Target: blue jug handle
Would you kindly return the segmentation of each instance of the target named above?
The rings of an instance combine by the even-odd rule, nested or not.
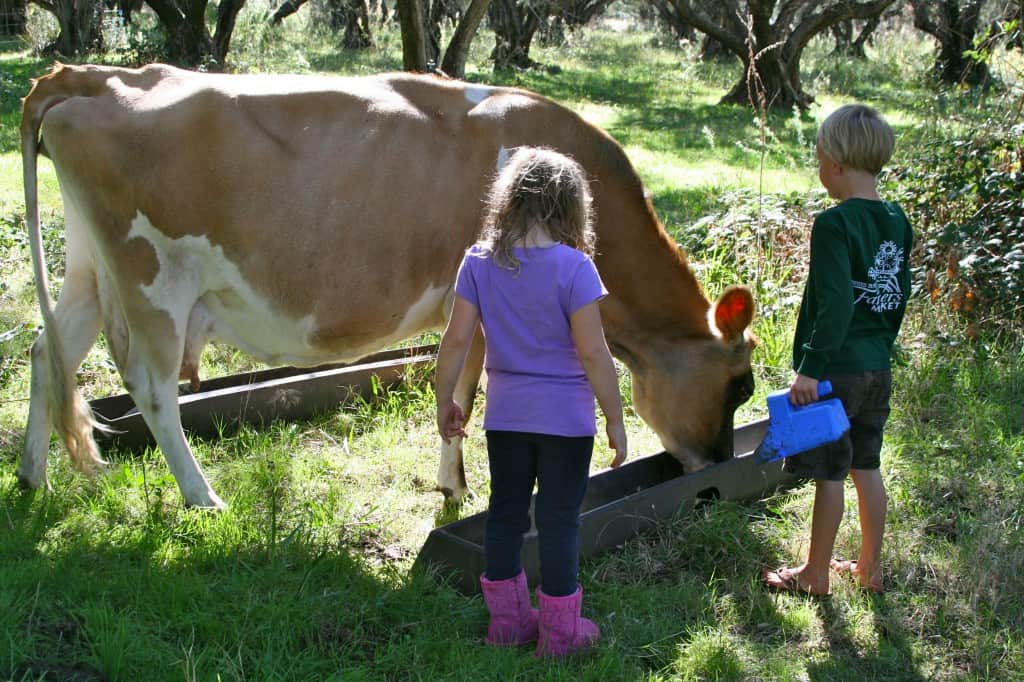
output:
[[[817,393],[819,398],[825,397],[831,393],[833,389],[832,388],[831,382],[827,380],[823,380],[818,383],[817,389]]]

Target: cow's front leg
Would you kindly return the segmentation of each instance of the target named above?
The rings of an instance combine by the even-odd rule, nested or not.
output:
[[[20,485],[28,490],[48,486],[46,471],[50,438],[54,422],[58,422],[73,464],[81,471],[92,471],[104,465],[92,436],[93,419],[90,409],[75,387],[75,372],[97,338],[101,323],[95,281],[91,271],[70,268],[53,314],[56,329],[44,331],[34,344],[31,353],[30,405],[24,448],[16,474]],[[47,334],[56,334],[60,357],[55,364],[50,356]],[[63,414],[53,414],[54,408],[61,410]]]
[[[464,438],[456,436],[451,438],[449,443],[442,442],[440,463],[438,475],[438,489],[444,494],[446,501],[452,504],[461,504],[469,492],[465,474],[463,455]],[[478,327],[469,349],[465,362],[454,391],[454,399],[464,410],[467,424],[472,413],[473,404],[483,366],[484,352],[484,339],[481,331]]]

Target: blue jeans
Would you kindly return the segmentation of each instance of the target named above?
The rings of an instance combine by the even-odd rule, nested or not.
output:
[[[566,596],[576,592],[580,542],[580,509],[587,487],[594,437],[567,437],[530,433],[492,430],[486,433],[491,479],[491,492],[485,532],[486,576],[489,580],[504,580],[518,575],[521,570],[521,552],[524,534],[530,529],[529,507],[535,481],[538,489],[534,512],[538,536],[543,592],[550,596]]]

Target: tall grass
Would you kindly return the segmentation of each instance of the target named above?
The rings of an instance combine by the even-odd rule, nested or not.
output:
[[[16,156],[17,98],[48,64],[19,47],[0,53],[7,74],[0,104],[0,462],[0,679],[686,680],[1024,679],[1022,624],[1024,445],[1022,350],[1016,339],[966,336],[967,321],[939,301],[914,297],[901,343],[892,416],[881,469],[892,498],[885,551],[887,595],[872,597],[837,579],[831,600],[768,594],[756,580],[761,566],[791,562],[806,553],[812,489],[800,488],[756,502],[708,504],[581,566],[588,615],[598,620],[604,636],[597,650],[562,663],[538,662],[524,650],[494,650],[480,645],[487,614],[480,598],[460,595],[441,577],[411,571],[414,556],[432,528],[453,518],[433,489],[437,457],[429,376],[415,376],[395,392],[380,391],[309,421],[233,431],[193,443],[197,457],[230,508],[220,515],[187,510],[159,452],[111,453],[112,473],[94,480],[75,474],[55,443],[50,458],[51,493],[23,494],[13,478],[27,406],[28,349],[38,326],[20,217],[20,170]],[[758,282],[757,396],[739,412],[739,421],[762,416],[764,392],[785,385],[811,218],[827,201],[816,186],[809,147],[817,121],[838,102],[859,98],[883,107],[905,145],[925,120],[918,103],[937,99],[924,83],[928,45],[909,34],[883,35],[865,66],[831,58],[825,42],[811,43],[806,79],[821,104],[806,115],[767,112],[762,125],[749,110],[713,104],[738,75],[739,66],[703,64],[654,33],[587,30],[560,47],[535,49],[534,58],[562,69],[491,75],[486,33],[475,43],[468,78],[525,85],[569,104],[622,141],[649,188],[660,217],[689,253],[710,296],[736,281]],[[233,53],[238,70],[364,73],[398,66],[395,34],[380,35],[377,49],[356,53],[337,50],[328,34],[305,35],[301,15],[272,30],[255,14],[242,16]],[[467,478],[477,494],[458,514],[484,510],[488,484],[479,414],[475,415],[467,445]],[[52,169],[42,169],[50,265],[59,284],[62,222]],[[79,376],[89,397],[121,390],[101,347],[90,354]],[[215,346],[204,358],[204,375],[236,371],[251,363],[231,349]],[[654,435],[627,409],[633,451],[643,455],[661,449]],[[859,536],[851,493],[836,552],[854,556]],[[943,93],[941,105],[970,121],[970,95]],[[594,467],[604,466],[607,453],[599,446]]]

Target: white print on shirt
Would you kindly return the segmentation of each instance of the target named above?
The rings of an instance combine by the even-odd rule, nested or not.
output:
[[[860,292],[853,304],[865,301],[869,305],[872,311],[877,312],[896,310],[902,302],[903,295],[899,285],[898,276],[903,258],[903,249],[898,247],[894,241],[886,241],[881,244],[875,258],[874,265],[867,271],[873,282],[867,283],[856,281],[851,282],[855,292]]]

